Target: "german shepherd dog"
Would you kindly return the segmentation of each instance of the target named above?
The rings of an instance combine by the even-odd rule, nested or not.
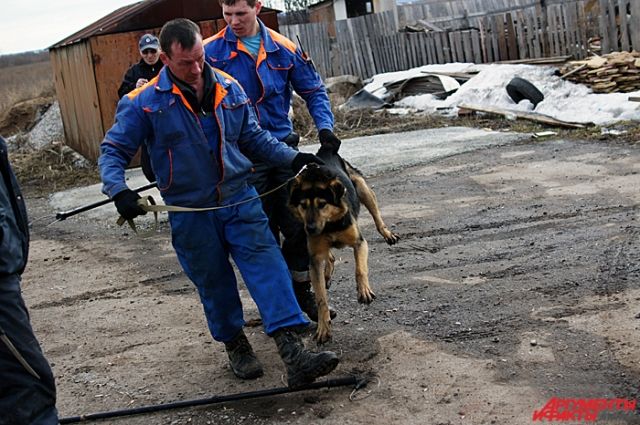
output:
[[[362,174],[336,153],[321,148],[316,155],[324,161],[324,165],[309,164],[293,181],[289,189],[289,206],[294,216],[304,224],[310,258],[310,276],[314,291],[318,308],[318,324],[315,338],[318,343],[323,343],[331,339],[331,323],[329,312],[327,291],[334,266],[335,258],[331,252],[331,248],[352,247],[354,251],[358,299],[360,303],[370,304],[376,297],[369,284],[368,275],[368,245],[361,232],[357,222],[361,202],[372,216],[378,231],[390,246],[399,241],[399,236],[388,229],[382,219],[375,194],[367,184]]]

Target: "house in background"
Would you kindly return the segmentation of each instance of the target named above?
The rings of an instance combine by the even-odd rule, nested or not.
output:
[[[48,48],[54,75],[56,94],[59,102],[67,145],[89,160],[96,161],[99,155],[99,146],[106,132],[112,125],[118,100],[117,90],[127,69],[133,64],[139,61],[138,40],[145,33],[158,34],[165,21],[180,17],[186,17],[198,23],[205,38],[214,34],[226,26],[218,1],[204,0],[145,0],[118,9]],[[260,16],[267,26],[278,30],[277,10],[263,7]]]
[[[389,10],[395,7],[395,0],[326,0],[310,5],[307,9],[308,22],[313,23],[324,22],[328,24],[328,29],[330,37],[335,37],[335,21],[356,17],[372,13],[376,13]]]

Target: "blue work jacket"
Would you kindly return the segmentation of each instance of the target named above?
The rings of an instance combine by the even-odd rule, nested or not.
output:
[[[255,108],[261,126],[270,132],[281,141],[292,132],[293,127],[288,115],[290,107],[292,89],[306,101],[310,113],[318,130],[325,129],[333,130],[334,119],[326,90],[319,75],[310,61],[292,41],[265,26],[259,19],[262,38],[261,45],[256,60],[249,52],[242,42],[235,35],[229,26],[204,41],[206,59],[212,66],[230,74],[241,84]]]
[[[215,125],[204,127],[217,130],[217,134],[205,134],[202,124],[178,87],[170,80],[167,67],[163,68],[158,76],[145,85],[123,97],[118,104],[114,125],[107,133],[101,145],[101,154],[99,161],[104,193],[111,197],[126,189],[124,170],[142,142],[146,140],[147,147],[160,192],[166,204],[190,207],[208,207],[218,205],[245,187],[253,165],[243,152],[275,165],[286,165],[291,163],[297,152],[274,138],[259,126],[247,97],[238,83],[230,76],[215,70],[205,64],[205,72],[212,72],[215,86],[214,107]]]

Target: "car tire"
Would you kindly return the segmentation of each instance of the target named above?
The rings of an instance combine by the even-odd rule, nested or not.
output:
[[[544,96],[531,82],[519,77],[514,77],[506,86],[507,93],[516,104],[525,99],[529,100],[534,105],[534,109],[544,98]]]

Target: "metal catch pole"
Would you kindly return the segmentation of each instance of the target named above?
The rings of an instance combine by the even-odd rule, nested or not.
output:
[[[357,389],[364,387],[368,382],[367,378],[352,376],[340,378],[323,380],[300,388],[292,389],[285,387],[241,393],[198,399],[180,401],[162,404],[146,406],[135,408],[110,411],[63,418],[60,419],[59,424],[65,424],[83,422],[92,420],[127,416],[161,411],[180,408],[205,405],[250,399],[315,389],[330,388],[345,386],[353,386]]]

